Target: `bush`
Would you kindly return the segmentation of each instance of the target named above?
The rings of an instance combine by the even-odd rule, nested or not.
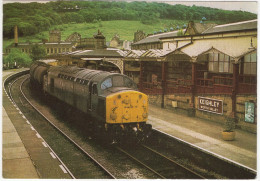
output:
[[[23,53],[17,48],[13,48],[15,49],[11,49],[11,51],[8,55],[4,57],[3,62],[6,66],[9,64],[9,67],[13,67],[16,63],[17,66],[26,66],[26,67],[30,65],[32,61],[32,60],[28,54],[24,53]]]

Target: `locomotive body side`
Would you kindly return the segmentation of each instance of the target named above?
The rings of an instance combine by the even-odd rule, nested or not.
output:
[[[31,72],[31,77],[38,77],[33,79],[41,80],[42,82],[44,92],[91,116],[98,127],[102,129],[98,131],[106,132],[121,137],[128,132],[134,132],[136,136],[141,133],[143,137],[150,130],[151,126],[146,124],[148,116],[148,104],[147,95],[137,91],[137,86],[131,79],[124,75],[120,74],[94,70],[85,69],[76,67],[64,66],[54,66],[50,67],[46,70],[39,65],[38,67],[32,66]],[[39,72],[36,70],[42,70]]]

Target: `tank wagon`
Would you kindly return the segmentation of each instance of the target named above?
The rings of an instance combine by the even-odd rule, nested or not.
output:
[[[99,134],[108,136],[117,141],[126,136],[129,137],[135,137],[139,140],[144,140],[150,134],[151,128],[151,124],[146,124],[148,117],[148,99],[147,95],[137,91],[137,87],[133,80],[126,76],[121,74],[103,71],[86,69],[73,66],[47,66],[39,62],[38,65],[33,64],[30,71],[31,83],[40,85],[45,93],[46,93],[85,113],[86,116],[90,116],[94,120],[95,130]]]

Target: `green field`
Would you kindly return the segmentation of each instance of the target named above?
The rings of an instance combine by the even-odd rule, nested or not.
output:
[[[178,24],[181,28],[185,24],[187,25],[188,22],[179,20],[161,20],[154,24],[150,25],[145,25],[138,21],[116,20],[114,21],[104,21],[93,23],[71,24],[67,24],[59,25],[51,27],[51,29],[57,29],[61,30],[62,36],[62,40],[64,40],[70,35],[75,32],[79,33],[84,38],[89,37],[93,37],[93,35],[97,33],[98,29],[101,31],[106,38],[106,41],[110,41],[116,33],[119,35],[121,40],[127,40],[132,41],[134,37],[134,33],[138,30],[143,30],[147,34],[152,34],[156,31],[162,30],[163,32],[166,27],[169,30],[170,27],[176,28]],[[49,31],[45,31],[33,36],[19,37],[19,42],[40,42],[44,38],[49,39]],[[14,42],[13,39],[8,39],[4,38],[3,43],[3,49],[9,45]]]

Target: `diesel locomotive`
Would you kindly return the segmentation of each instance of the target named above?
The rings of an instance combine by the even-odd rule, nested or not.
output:
[[[128,77],[124,75],[116,73],[112,73],[104,71],[86,69],[73,66],[51,66],[43,61],[31,64],[30,73],[30,83],[37,86],[45,93],[54,97],[78,110],[82,111],[84,115],[92,117],[95,127],[95,131],[103,135],[110,137],[113,141],[117,141],[124,137],[134,137],[141,141],[147,138],[151,131],[151,125],[146,123],[148,118],[148,96],[138,91],[137,90],[137,85]]]

